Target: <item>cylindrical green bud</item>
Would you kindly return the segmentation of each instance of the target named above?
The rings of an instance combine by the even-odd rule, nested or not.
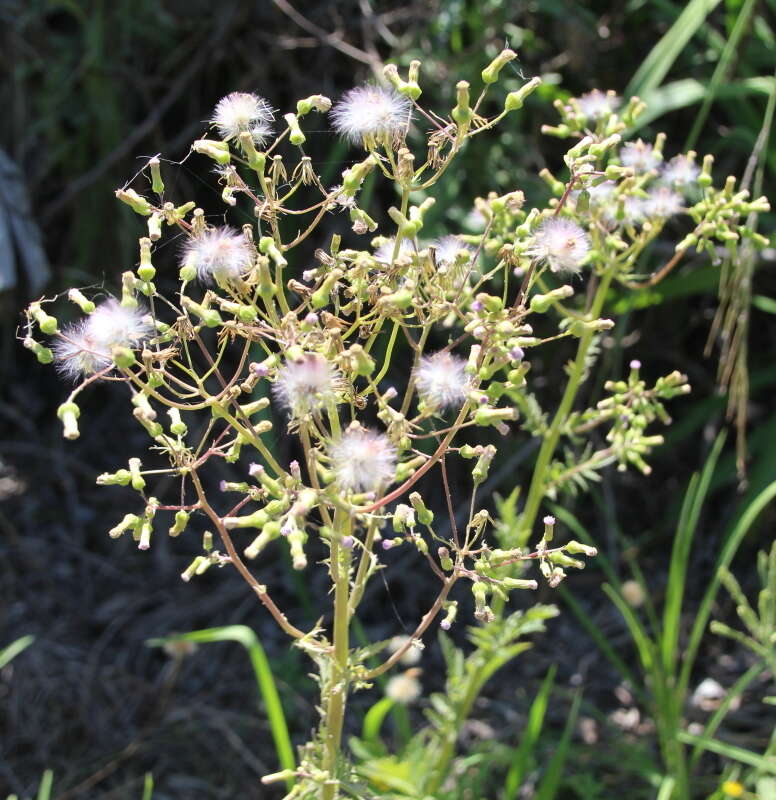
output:
[[[292,113],[288,113],[284,115],[284,117],[290,131],[289,140],[294,146],[301,146],[306,140],[306,138],[300,127],[299,122],[296,115]]]
[[[317,309],[322,308],[328,304],[331,292],[332,292],[336,283],[343,275],[342,269],[333,269],[326,277],[321,285],[311,296],[311,303],[313,307]]]
[[[192,150],[197,153],[205,155],[213,160],[220,165],[224,165],[229,164],[231,157],[228,143],[220,141],[205,139],[193,141]]]
[[[113,473],[103,473],[97,477],[96,482],[99,485],[118,485],[125,486],[129,484],[131,477],[131,473],[126,469],[120,469]]]
[[[433,523],[434,515],[432,511],[426,507],[419,493],[417,491],[409,494],[409,499],[414,509],[419,522],[424,525],[429,526]]]
[[[440,565],[443,570],[448,572],[452,571],[454,564],[447,547],[442,546],[438,548],[437,553],[440,561]]]
[[[116,346],[112,348],[112,356],[114,364],[121,369],[128,369],[136,363],[135,353],[129,347],[121,346]]]
[[[152,178],[152,190],[159,195],[163,194],[165,186],[160,171],[160,160],[158,157],[154,157],[149,160],[148,165],[150,169]]]
[[[68,401],[58,406],[57,415],[62,422],[64,429],[63,434],[66,439],[72,440],[76,439],[80,435],[77,420],[80,415],[80,409],[73,401]]]
[[[470,99],[469,82],[461,80],[456,85],[456,93],[457,103],[451,113],[453,120],[459,125],[459,131],[463,132],[467,131],[473,117],[473,112],[470,106]]]
[[[190,517],[190,513],[182,509],[176,512],[173,525],[170,527],[168,532],[170,536],[175,537],[179,536],[187,527]]]
[[[483,449],[481,454],[478,459],[472,472],[475,487],[480,484],[486,479],[491,463],[496,453],[496,447],[493,445],[486,445]]]
[[[513,408],[491,408],[487,407],[477,409],[474,414],[474,418],[475,424],[481,426],[496,425],[502,422],[517,419],[517,411]]]
[[[173,408],[168,409],[167,413],[171,420],[170,431],[177,436],[185,436],[187,432],[187,425],[182,420],[179,409],[173,407]]]
[[[141,493],[146,484],[145,480],[141,474],[140,471],[142,464],[140,458],[130,458],[128,464],[131,475],[131,484],[133,489]]]
[[[129,189],[120,189],[115,191],[115,196],[121,201],[128,205],[137,213],[144,216],[150,215],[152,211],[151,205],[147,199],[138,194],[135,190]]]
[[[522,108],[525,99],[538,88],[542,81],[539,77],[534,77],[526,84],[518,90],[508,94],[505,100],[504,109],[507,113]],[[569,129],[565,126],[557,126],[555,135],[568,135]],[[565,129],[562,134],[561,129]],[[542,126],[546,128],[551,126]]]
[[[571,539],[564,547],[565,550],[572,555],[577,554],[583,554],[589,557],[595,557],[598,553],[597,548],[579,542]]]
[[[134,514],[128,513],[123,518],[116,526],[109,530],[109,536],[112,538],[118,538],[128,529],[132,527],[133,528],[140,522],[140,518]]]
[[[517,57],[517,55],[512,49],[504,49],[481,73],[482,80],[486,84],[490,84],[495,83],[498,79],[499,74],[505,65]]]
[[[80,290],[73,288],[68,291],[68,299],[79,307],[85,314],[91,314],[95,309],[95,303],[84,296]]]
[[[29,311],[38,324],[39,327],[42,332],[49,335],[56,333],[58,330],[58,324],[56,318],[48,314],[41,307],[37,302],[30,305]]]
[[[53,360],[53,351],[30,337],[25,337],[23,344],[24,347],[32,351],[35,355],[38,361],[43,364],[50,364]]]
[[[537,581],[530,579],[521,579],[506,577],[501,582],[504,587],[509,590],[513,589],[528,590],[535,590],[539,587]]]

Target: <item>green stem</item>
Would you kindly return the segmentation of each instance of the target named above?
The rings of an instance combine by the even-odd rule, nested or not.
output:
[[[558,444],[562,429],[572,408],[584,376],[588,351],[595,335],[593,331],[585,331],[580,338],[575,359],[570,376],[560,403],[551,424],[544,437],[534,469],[531,482],[523,511],[521,515],[516,546],[523,546],[529,538],[546,490],[546,474]],[[613,276],[613,270],[609,269],[603,276],[592,302],[588,319],[595,319],[600,315],[607,292]]]
[[[338,782],[336,778],[336,768],[340,750],[348,687],[349,647],[349,580],[351,549],[339,547],[341,538],[350,534],[351,520],[348,512],[338,511],[335,518],[335,529],[332,533],[330,557],[332,577],[335,584],[333,638],[334,649],[332,671],[326,690],[328,695],[324,728],[324,770],[330,775],[322,790],[322,800],[334,800],[338,795]]]

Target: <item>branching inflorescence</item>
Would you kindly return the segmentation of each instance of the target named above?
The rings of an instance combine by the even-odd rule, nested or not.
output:
[[[506,49],[482,73],[483,90],[472,105],[468,82],[457,83],[455,107],[444,117],[420,106],[419,62],[412,63],[405,81],[393,65],[385,68],[386,85],[355,87],[334,105],[324,95],[311,95],[276,122],[270,104],[256,94],[234,93],[223,98],[212,113],[210,136],[194,141],[192,151],[216,163],[224,204],[251,209],[256,221],[240,228],[210,226],[203,210],[166,192],[158,158],[145,169],[151,187],[120,189],[116,196],[147,221],[137,268],[123,273],[121,297],[96,304],[77,289],[68,293],[85,317],[61,329],[46,298],[30,305],[23,344],[78,384],[58,410],[68,440],[79,437],[77,397],[86,386],[107,377],[124,385],[137,421],[169,463],[164,469],[147,469],[139,456],[97,482],[132,486],[142,501],[109,531],[114,538],[129,532],[146,549],[164,514],[171,514],[170,536],[181,535],[195,516],[217,535],[205,534],[203,552],[182,573],[186,581],[214,566],[234,565],[277,622],[319,665],[322,718],[319,735],[302,751],[298,769],[268,777],[292,782],[289,797],[342,797],[352,768],[339,756],[346,697],[401,661],[437,620],[447,631],[457,617],[456,585],[469,584],[477,620],[494,628],[487,647],[506,647],[519,627],[503,610],[510,592],[538,586],[526,572],[534,562],[552,587],[596,551],[575,541],[560,542],[554,518],[545,515],[535,543],[530,545],[544,499],[584,487],[608,463],[649,471],[646,459],[662,438],[645,430],[655,421],[668,422],[664,401],[690,390],[685,377],[675,372],[648,387],[634,361],[628,379],[607,383],[608,397],[584,412],[573,409],[604,333],[615,324],[602,315],[610,286],[640,286],[659,280],[693,247],[699,254],[725,248],[734,256],[742,236],[761,241],[739,221],[768,205],[764,198],[752,200],[729,178],[722,189],[712,187],[712,158],[682,153],[664,164],[664,140],[623,142],[622,135],[644,109],[640,101],[597,91],[557,105],[562,121],[544,133],[574,140],[565,157],[565,178],[542,171],[552,197],[545,207],[528,207],[520,190],[473,200],[484,231],[476,235],[453,232],[432,243],[422,238],[425,216],[434,203],[433,189],[471,136],[488,135],[540,85],[538,78],[506,96],[494,117],[483,115],[501,70],[516,54]],[[351,649],[348,631],[370,578],[381,568],[384,550],[413,547],[427,565],[437,592],[414,632],[378,666],[366,666],[373,651]],[[288,547],[296,569],[327,569],[333,586],[332,629],[300,630],[278,609],[253,562],[278,543]],[[470,444],[475,428],[497,443],[522,431],[541,442],[516,525],[492,527],[488,508],[478,508],[476,491],[485,482],[499,444]],[[304,117],[312,113],[330,114],[333,128],[366,154],[331,189],[324,186],[305,151]],[[448,492],[445,462],[452,458],[469,459],[473,485],[468,521],[444,535],[436,530],[432,506],[450,504],[449,495],[424,499],[415,489],[421,477],[436,469]],[[557,406],[545,413],[531,391],[531,352],[559,338],[576,342]],[[178,291],[163,297],[155,283],[154,248],[167,237],[183,233]],[[674,216],[689,224],[670,261],[651,276],[639,273],[641,256]],[[358,198],[370,173],[394,183],[401,199],[378,231],[378,224]],[[219,459],[240,465],[244,480],[220,485],[224,496],[209,496],[203,475]],[[162,472],[180,479],[180,502],[167,505],[146,491],[149,477]],[[300,462],[281,463],[266,435],[284,428],[299,441]],[[320,242],[320,223],[331,213],[348,214],[351,231]],[[424,792],[437,789],[452,748],[445,739]],[[325,566],[307,563],[310,536],[318,537],[327,551]],[[296,248],[314,238],[316,265],[299,265]],[[408,343],[411,364],[392,370],[398,342]],[[273,397],[279,411],[273,421],[255,419]],[[584,446],[593,430],[603,432],[603,447]],[[37,330],[52,338],[48,345],[37,340]]]

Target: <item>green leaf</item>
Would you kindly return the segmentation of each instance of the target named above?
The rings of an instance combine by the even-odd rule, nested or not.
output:
[[[394,705],[394,701],[388,697],[384,697],[371,706],[364,717],[362,732],[362,737],[368,744],[376,744],[379,739],[380,730],[385,718]]]
[[[667,675],[673,674],[674,668],[676,662],[683,597],[692,543],[697,527],[702,507],[707,495],[712,476],[726,437],[724,432],[719,434],[707,459],[700,477],[694,475],[686,494],[674,539],[670,562],[667,591],[663,617],[663,628],[660,645],[663,667]]]
[[[776,314],[776,299],[761,295],[754,295],[752,298],[752,305],[759,310],[771,314]]]
[[[519,744],[512,759],[510,768],[506,777],[503,794],[504,800],[515,800],[518,795],[523,779],[529,767],[529,759],[534,750],[542,729],[550,692],[552,688],[556,672],[556,665],[553,665],[548,671],[536,696],[529,711],[528,720]]]
[[[560,785],[572,735],[581,704],[582,695],[578,692],[575,696],[561,739],[549,764],[535,796],[535,800],[554,800]]]
[[[19,638],[1,650],[0,651],[0,670],[9,663],[17,656],[33,643],[34,639],[33,635],[28,635]]]
[[[700,746],[704,749],[730,759],[735,760],[771,774],[776,774],[776,757],[767,755],[761,755],[752,751],[711,738],[693,735],[683,731],[679,731],[676,736],[682,743]]]
[[[640,96],[643,100],[645,94],[659,86],[686,45],[700,28],[712,10],[718,5],[720,0],[690,0],[673,24],[653,48],[638,68],[624,92],[625,97]]]

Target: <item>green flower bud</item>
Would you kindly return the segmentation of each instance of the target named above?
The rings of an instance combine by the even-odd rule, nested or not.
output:
[[[92,301],[86,298],[80,290],[73,288],[68,291],[68,299],[79,307],[85,314],[91,314],[95,309],[95,303]]]
[[[128,529],[132,527],[133,528],[140,523],[140,518],[134,514],[128,513],[123,518],[116,526],[109,530],[109,536],[112,538],[118,538]]]
[[[65,439],[73,440],[79,437],[80,433],[78,427],[77,420],[80,415],[80,409],[74,402],[69,401],[60,405],[57,411],[57,415],[62,422],[64,429],[63,434]]]
[[[152,189],[156,194],[161,195],[163,194],[165,186],[161,176],[160,167],[160,160],[158,157],[154,157],[149,160],[148,165],[150,169],[152,178]]]
[[[458,125],[459,131],[464,133],[468,130],[474,115],[469,103],[470,101],[469,82],[461,80],[456,84],[457,102],[451,113],[452,118]]]
[[[50,364],[53,360],[53,352],[48,348],[44,346],[30,337],[25,337],[23,344],[24,347],[32,351],[35,355],[40,364]]]
[[[205,155],[213,160],[220,165],[230,164],[231,156],[228,142],[205,139],[193,141],[192,150],[197,153]]]
[[[171,421],[170,430],[173,435],[180,436],[185,436],[187,433],[187,425],[182,421],[179,409],[173,407],[168,409],[167,413]]]
[[[29,310],[42,332],[49,335],[56,333],[58,330],[58,324],[56,318],[46,313],[41,307],[39,303],[34,303],[30,305]]]
[[[129,189],[120,189],[115,191],[115,196],[121,201],[128,205],[137,213],[144,216],[150,215],[152,211],[151,206],[148,200],[140,195],[135,190]]]
[[[499,74],[505,65],[517,57],[517,55],[512,49],[505,49],[480,73],[484,84],[490,84],[495,83],[498,79]]]
[[[180,510],[176,512],[173,525],[170,527],[168,532],[170,536],[175,537],[179,536],[187,527],[190,517],[190,513],[184,510]]]
[[[135,353],[130,348],[123,346],[117,346],[112,348],[112,358],[115,365],[121,369],[128,369],[136,363]]]
[[[140,471],[142,465],[140,458],[130,458],[128,464],[131,477],[131,483],[132,487],[135,491],[142,492],[146,484],[145,480],[141,474]]]
[[[525,99],[538,88],[541,83],[541,78],[535,77],[518,90],[508,94],[505,100],[504,109],[507,113],[522,108]],[[559,132],[551,135],[567,136],[572,131],[565,125],[552,129]],[[548,133],[551,132],[545,129],[551,126],[542,126],[542,133]],[[559,131],[563,131],[562,135]]]
[[[418,492],[414,492],[409,495],[409,499],[415,511],[418,520],[422,525],[430,526],[433,522],[434,516],[433,512],[426,507],[419,493]]]
[[[292,113],[288,113],[284,115],[284,117],[290,131],[289,140],[294,146],[301,146],[306,140],[306,138],[300,127],[299,122],[296,115]]]

